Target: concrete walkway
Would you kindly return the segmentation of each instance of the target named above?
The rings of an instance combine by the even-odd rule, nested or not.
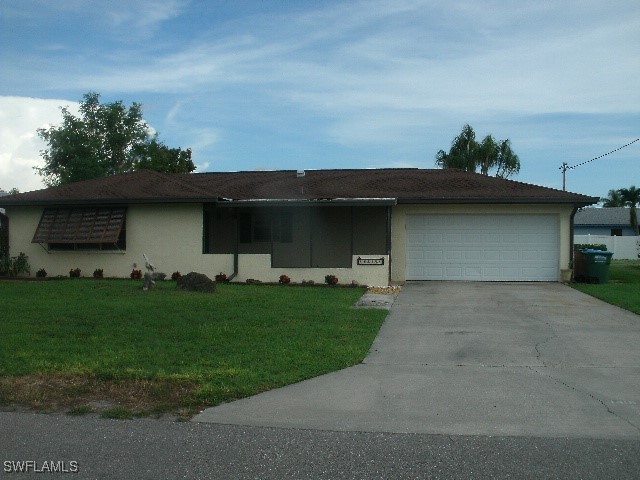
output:
[[[472,435],[512,435],[549,437],[640,438],[640,317],[604,303],[558,283],[524,283],[424,282],[405,285],[363,364],[248,398],[205,410],[193,419],[198,422],[321,430]]]

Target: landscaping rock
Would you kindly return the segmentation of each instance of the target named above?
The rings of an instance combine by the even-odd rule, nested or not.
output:
[[[188,291],[194,291],[212,293],[216,291],[216,283],[204,274],[195,272],[192,272],[177,279],[177,289]]]

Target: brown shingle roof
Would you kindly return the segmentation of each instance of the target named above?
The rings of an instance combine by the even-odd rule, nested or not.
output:
[[[452,169],[390,169],[346,170],[307,170],[299,179],[295,171],[271,171],[225,172],[190,174],[164,174],[146,170],[24,193],[0,199],[2,205],[92,204],[201,202],[225,199],[238,201],[275,200],[385,199],[395,199],[399,203],[568,203],[588,205],[597,202],[598,198]]]

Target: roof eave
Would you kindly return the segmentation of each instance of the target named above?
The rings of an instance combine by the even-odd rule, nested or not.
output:
[[[20,200],[8,202],[0,202],[0,207],[7,208],[18,206],[53,206],[90,205],[120,205],[143,204],[196,203],[215,203],[221,206],[253,205],[288,206],[332,205],[351,206],[373,205],[384,206],[391,206],[399,204],[564,204],[582,207],[597,203],[600,199],[596,197],[587,197],[558,199],[548,198],[420,198],[413,197],[383,198],[339,198],[317,199],[289,199],[285,198],[273,199],[223,199],[219,197],[191,197],[173,198],[162,197],[158,198],[124,198],[76,199]]]
[[[397,204],[397,198],[341,198],[319,199],[284,199],[221,199],[217,202],[217,206],[222,207],[247,206],[346,206],[361,206],[365,205],[378,206],[392,206]]]
[[[45,200],[28,200],[6,203],[0,202],[0,207],[7,208],[18,206],[52,206],[91,205],[121,205],[144,204],[191,203],[202,203],[215,202],[217,198],[168,198],[134,198],[128,199],[124,198],[84,199]]]
[[[580,207],[586,206],[599,202],[598,198],[586,199],[563,199],[541,198],[515,198],[512,197],[508,198],[398,198],[398,204],[565,204]]]

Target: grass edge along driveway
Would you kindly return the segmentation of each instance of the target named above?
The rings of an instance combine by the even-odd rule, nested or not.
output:
[[[606,302],[620,307],[640,315],[640,260],[613,260],[610,267],[610,281],[606,284],[593,284],[571,283],[572,287]]]
[[[219,285],[215,295],[176,291],[174,282],[159,282],[154,290],[143,292],[141,281],[119,280],[66,279],[51,281],[0,281],[3,314],[0,323],[0,409],[24,408],[80,414],[99,413],[106,417],[127,418],[134,416],[171,414],[185,419],[203,408],[255,394],[360,363],[366,355],[388,311],[351,308],[363,292],[363,288]]]

